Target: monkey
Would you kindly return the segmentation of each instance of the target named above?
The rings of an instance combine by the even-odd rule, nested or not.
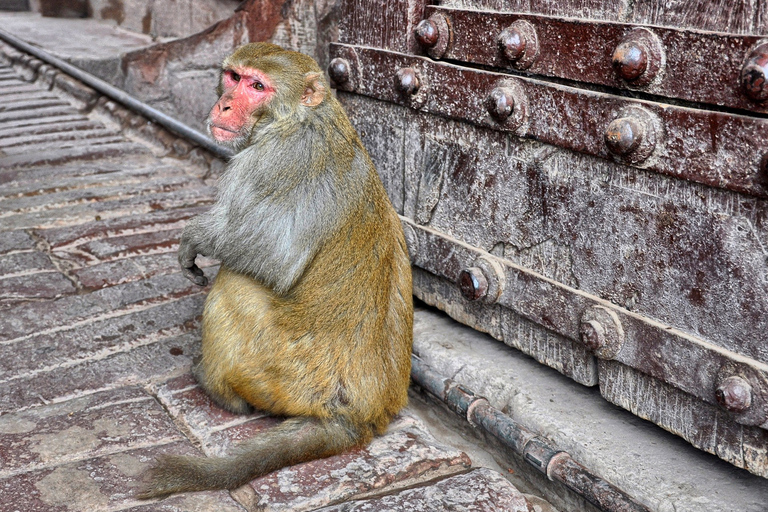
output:
[[[189,220],[179,241],[178,258],[183,274],[202,287],[208,280],[194,260],[200,254],[222,262],[203,307],[201,356],[191,371],[202,388],[219,406],[238,414],[256,409],[289,419],[239,445],[229,457],[160,456],[146,474],[138,498],[164,497],[179,492],[234,488],[286,466],[337,454],[369,444],[407,403],[413,333],[413,301],[410,263],[402,226],[372,162],[338,100],[332,94],[320,68],[311,57],[267,43],[250,43],[235,50],[222,64],[217,100],[207,120],[210,136],[236,151],[219,179],[216,199],[210,210]]]

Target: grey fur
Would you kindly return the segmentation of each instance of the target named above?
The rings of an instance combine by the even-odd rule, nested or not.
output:
[[[286,128],[283,121],[279,120],[256,126],[249,146],[235,156],[220,179],[217,200],[211,210],[191,220],[184,229],[179,248],[179,261],[185,274],[195,283],[204,285],[208,282],[194,263],[195,255],[200,254],[217,259],[234,271],[251,276],[280,294],[286,293],[296,282],[324,242],[338,230],[341,213],[351,211],[350,205],[359,200],[371,163],[357,146],[350,172],[356,175],[339,176],[334,170],[340,168],[329,149],[328,136],[341,138],[340,132],[324,130],[316,124],[323,121],[309,111],[302,123]],[[328,162],[327,167],[319,172],[313,162],[319,160]]]

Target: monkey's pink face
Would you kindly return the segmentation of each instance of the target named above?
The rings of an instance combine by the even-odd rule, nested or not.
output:
[[[210,112],[208,122],[210,133],[218,141],[224,143],[232,143],[243,137],[247,137],[248,132],[259,117],[254,115],[274,94],[274,87],[266,75],[259,70],[239,67],[225,70],[222,79],[222,85],[224,92]]]

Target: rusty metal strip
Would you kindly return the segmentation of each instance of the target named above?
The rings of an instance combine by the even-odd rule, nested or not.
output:
[[[418,225],[408,218],[401,217],[413,264],[433,274],[457,283],[467,298],[504,306],[558,334],[584,344],[600,358],[615,360],[661,380],[705,401],[726,408],[738,423],[768,428],[768,366],[646,317],[626,310],[598,297],[570,287],[424,226]],[[727,397],[734,394],[733,379],[739,380],[737,386],[746,386],[749,393],[748,403],[735,403]]]
[[[605,86],[638,90],[688,101],[707,103],[768,113],[768,104],[763,96],[768,95],[768,84],[757,84],[763,92],[757,93],[742,85],[743,79],[750,83],[749,54],[766,38],[758,36],[731,34],[578,19],[570,19],[539,15],[466,10],[432,6],[427,8],[426,15],[431,22],[430,27],[420,26],[417,35],[426,53],[435,58],[449,59]],[[764,79],[766,70],[764,62],[757,70]],[[429,31],[432,27],[443,28],[435,34]]]
[[[530,138],[554,145],[712,186],[768,198],[768,160],[764,156],[768,150],[768,120],[725,113],[691,109],[632,99],[498,73],[466,68],[425,58],[383,50],[336,44],[332,44],[330,74],[338,88],[423,111]]]

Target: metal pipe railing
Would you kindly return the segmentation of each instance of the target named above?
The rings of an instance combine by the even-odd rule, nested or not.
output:
[[[218,156],[225,159],[232,156],[232,152],[228,149],[217,144],[206,135],[152,107],[122,90],[67,62],[50,54],[39,48],[31,45],[1,29],[0,30],[0,39],[14,47],[41,60],[55,67],[92,88],[101,94],[117,102],[151,120]]]

